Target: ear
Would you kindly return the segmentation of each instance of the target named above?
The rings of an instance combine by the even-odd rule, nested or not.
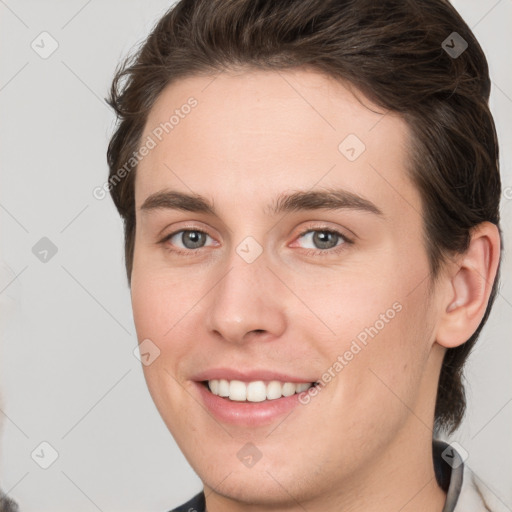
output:
[[[489,222],[484,222],[472,229],[471,241],[468,250],[454,261],[448,265],[449,272],[446,292],[443,296],[441,305],[442,311],[436,338],[438,344],[447,348],[452,348],[463,344],[471,337],[478,327],[485,313],[494,281],[497,273],[500,257],[501,244],[499,231],[497,226]]]

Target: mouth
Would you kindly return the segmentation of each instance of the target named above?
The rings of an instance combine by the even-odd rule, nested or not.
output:
[[[318,385],[318,382],[286,382],[275,380],[268,381],[258,380],[247,382],[239,380],[217,379],[212,379],[199,382],[211,393],[216,396],[232,402],[258,403],[276,400],[304,392],[314,386]]]
[[[295,409],[297,413],[293,418],[299,418],[304,414],[309,414],[310,408],[303,406],[309,402],[305,395],[315,390],[313,388],[320,385],[319,381],[309,381],[315,378],[311,374],[306,377],[307,373],[298,371],[285,373],[268,368],[251,368],[241,364],[230,367],[223,367],[211,368],[200,371],[194,375],[190,379],[199,402],[209,414],[219,422],[232,425],[251,428],[270,425],[280,422]]]

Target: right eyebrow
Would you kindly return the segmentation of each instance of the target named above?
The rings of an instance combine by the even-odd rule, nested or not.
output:
[[[174,191],[163,190],[156,193],[152,194],[146,198],[140,209],[148,211],[158,209],[172,209],[216,215],[214,205],[205,198],[201,196]]]

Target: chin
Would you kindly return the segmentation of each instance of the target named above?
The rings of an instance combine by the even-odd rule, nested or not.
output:
[[[279,506],[283,507],[297,504],[297,497],[302,501],[306,498],[306,493],[304,488],[300,490],[291,485],[291,481],[284,481],[275,477],[272,473],[268,473],[264,470],[254,473],[255,469],[245,471],[239,471],[230,473],[228,470],[221,475],[216,473],[215,475],[209,474],[204,478],[200,475],[202,481],[205,486],[213,489],[216,494],[237,502],[248,505],[253,505],[262,507]]]

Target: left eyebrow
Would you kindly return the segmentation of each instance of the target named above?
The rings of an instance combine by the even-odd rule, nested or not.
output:
[[[358,210],[384,217],[383,213],[376,205],[366,198],[343,189],[331,189],[327,190],[300,191],[279,196],[269,208],[269,214],[274,215],[295,211],[327,209],[328,210]]]
[[[282,213],[297,211],[319,210],[323,209],[330,210],[356,210],[370,213],[384,217],[383,212],[376,205],[366,198],[343,189],[331,189],[327,190],[299,191],[287,194],[283,194],[278,197],[268,206],[266,211],[269,215],[276,216]],[[150,195],[144,201],[140,209],[147,211],[158,209],[174,209],[213,215],[217,215],[214,204],[203,196],[168,190],[163,190]]]

